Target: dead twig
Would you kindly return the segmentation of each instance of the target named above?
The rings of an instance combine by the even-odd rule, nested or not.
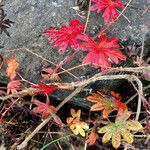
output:
[[[52,116],[50,116],[42,122],[39,126],[37,126],[33,132],[25,138],[25,140],[19,145],[17,147],[18,150],[24,149],[27,145],[29,141],[33,138],[36,133],[38,133],[39,130],[41,130],[41,128],[45,126],[52,118]],[[57,106],[57,110],[58,110],[67,102],[82,90],[84,87],[80,87],[78,88],[67,97],[65,98],[63,102],[62,102]]]

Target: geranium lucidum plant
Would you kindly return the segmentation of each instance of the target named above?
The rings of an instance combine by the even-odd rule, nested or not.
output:
[[[68,117],[67,120],[67,122],[70,126],[70,128],[75,135],[78,135],[79,134],[84,137],[85,135],[85,130],[88,130],[89,128],[88,124],[86,122],[82,121],[80,121],[81,111],[82,110],[78,110],[76,113],[74,109],[72,109],[70,110],[71,114],[72,117]]]
[[[142,125],[137,121],[135,120],[128,120],[129,116],[130,118],[131,112],[127,111],[123,111],[125,112],[119,112],[116,118],[115,123],[110,123],[107,125],[99,129],[98,132],[99,133],[103,134],[104,132],[104,135],[102,139],[102,142],[105,143],[109,142],[112,138],[112,144],[114,148],[118,148],[120,146],[121,142],[121,135],[123,138],[126,142],[131,144],[133,141],[133,136],[134,136],[131,132],[130,134],[130,130],[134,131],[138,131],[143,129]]]
[[[101,13],[99,12],[103,11],[103,15],[102,16],[104,19],[105,23],[108,23],[110,19],[115,20],[118,16],[118,10],[116,9],[120,8],[124,8],[125,7],[125,3],[124,5],[120,0],[92,0],[93,4],[90,9],[93,11],[97,11],[97,13]]]
[[[63,51],[62,52],[66,51],[67,47],[69,46],[74,49],[78,48],[79,41],[78,43],[77,36],[80,35],[83,31],[85,26],[82,24],[80,24],[80,21],[76,19],[72,20],[70,20],[69,25],[70,26],[65,26],[65,25],[60,27],[58,30],[57,28],[47,29],[43,32],[50,37],[47,39],[49,40],[53,40],[53,42],[52,46],[54,47],[59,46],[59,51]]]

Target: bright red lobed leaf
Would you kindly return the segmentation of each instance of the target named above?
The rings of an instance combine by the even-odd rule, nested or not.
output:
[[[37,94],[44,94],[49,95],[50,94],[58,88],[58,86],[54,85],[48,85],[41,83],[40,83],[36,85],[32,85],[32,88],[34,88],[38,90],[36,93]]]
[[[78,45],[79,43],[77,39],[77,35],[80,35],[83,31],[85,26],[82,24],[80,24],[80,21],[75,19],[74,20],[70,20],[69,25],[70,26],[63,26],[58,29],[54,28],[50,29],[46,29],[44,32],[45,34],[49,36],[48,40],[53,40],[53,47],[59,46],[59,51],[60,51],[64,52],[67,48],[69,46],[74,49],[78,48]]]
[[[45,119],[46,118],[51,114],[57,112],[57,110],[54,106],[43,103],[37,100],[35,100],[35,105],[36,103],[37,107],[33,108],[33,112],[36,113],[41,113],[42,114],[42,118]]]
[[[97,11],[97,13],[101,13],[99,12],[103,11],[103,15],[102,16],[104,19],[105,23],[108,23],[110,19],[115,20],[118,16],[118,10],[116,9],[120,8],[124,8],[125,6],[126,5],[119,0],[92,0],[93,4],[94,3],[91,7],[90,9],[93,11]]]
[[[119,50],[117,49],[121,46],[118,43],[118,38],[114,37],[114,38],[107,39],[107,36],[105,34],[101,36],[101,37],[97,43],[87,35],[85,34],[83,34],[78,36],[79,39],[85,41],[80,43],[80,48],[83,50],[89,51],[89,52],[85,57],[82,63],[84,64],[88,64],[92,63],[93,64],[95,68],[101,67],[102,71],[102,72],[106,72],[106,69],[111,67],[111,65],[110,61],[112,61],[117,64],[119,63],[119,59],[122,60],[126,60],[126,56],[122,54],[123,53]]]
[[[17,93],[17,88],[18,90],[20,83],[21,85],[21,82],[16,80],[17,81],[10,81],[7,86],[7,96],[11,91],[12,94]]]

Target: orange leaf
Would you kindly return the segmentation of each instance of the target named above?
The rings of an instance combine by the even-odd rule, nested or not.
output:
[[[108,117],[109,114],[113,108],[112,107],[112,100],[104,97],[99,93],[98,92],[96,93],[92,93],[92,95],[87,97],[87,101],[88,100],[92,102],[93,102],[97,103],[93,105],[90,110],[93,111],[98,111],[103,110],[103,116],[104,118]]]
[[[99,111],[104,109],[103,105],[100,103],[96,103],[98,104],[94,104],[91,108],[90,110],[93,111]]]
[[[19,65],[16,61],[16,55],[11,56],[13,57],[7,59],[7,64],[6,73],[10,79],[11,80],[13,80],[15,78],[16,74],[16,70]]]
[[[87,144],[88,142],[90,146],[91,145],[95,144],[97,137],[97,136],[94,130],[93,129],[88,137]]]

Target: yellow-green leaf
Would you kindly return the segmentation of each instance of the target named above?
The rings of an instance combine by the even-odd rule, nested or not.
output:
[[[85,132],[81,127],[79,130],[80,135],[84,137],[85,137]]]
[[[110,126],[111,125],[106,125],[108,126],[105,126],[99,129],[98,132],[98,133],[103,134],[101,133],[105,133],[109,130]]]
[[[112,132],[106,132],[103,137],[102,140],[103,143],[105,143],[109,142],[112,136]]]
[[[137,131],[143,129],[142,125],[140,124],[141,123],[136,120],[129,120],[131,121],[127,121],[126,126],[127,129],[130,130]]]
[[[127,143],[131,144],[133,141],[133,134],[132,134],[125,129],[122,129],[121,132],[121,134],[123,138]]]
[[[117,149],[120,145],[121,141],[121,136],[119,131],[117,129],[116,132],[113,133],[112,138],[112,143],[113,147]]]

